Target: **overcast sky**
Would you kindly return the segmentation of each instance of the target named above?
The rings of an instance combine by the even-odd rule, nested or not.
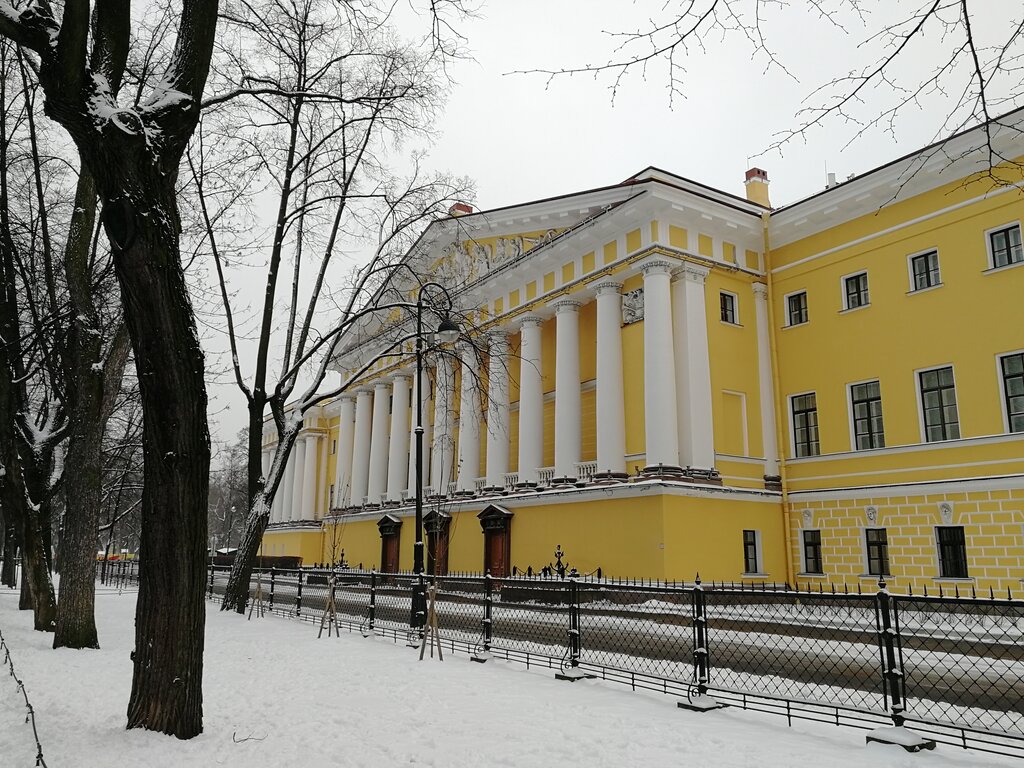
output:
[[[882,164],[944,135],[950,97],[939,93],[901,111],[895,134],[875,129],[856,139],[857,125],[834,119],[777,151],[765,152],[777,134],[800,125],[799,111],[815,87],[873,60],[878,49],[855,47],[881,20],[838,17],[825,21],[808,12],[808,3],[794,2],[791,9],[769,13],[762,30],[787,73],[757,53],[739,36],[707,38],[704,50],[691,49],[681,96],[670,98],[666,68],[658,63],[623,80],[613,100],[610,76],[575,75],[550,78],[540,74],[512,74],[519,70],[572,68],[609,60],[616,44],[605,32],[635,30],[663,9],[664,0],[486,0],[477,18],[461,26],[474,59],[451,67],[455,82],[430,155],[431,166],[475,179],[478,208],[493,208],[619,182],[651,165],[742,196],[744,171],[754,164],[769,171],[771,202],[778,207],[823,189],[828,168],[841,180]],[[233,383],[211,383],[211,428],[215,438],[230,439],[244,424],[244,407]],[[932,35],[909,51],[903,71],[913,76],[935,64],[955,41]],[[1000,30],[1020,6],[1014,0],[985,0],[982,17],[974,20],[979,35]],[[892,87],[866,93],[858,114],[865,119],[892,104]],[[919,2],[888,0],[876,5],[895,15]],[[810,104],[821,104],[821,97],[810,96]]]

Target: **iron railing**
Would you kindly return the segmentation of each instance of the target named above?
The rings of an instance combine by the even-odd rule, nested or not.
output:
[[[448,649],[570,671],[687,698],[709,695],[724,703],[786,716],[870,729],[890,723],[907,724],[938,742],[1024,758],[1024,601],[991,595],[962,597],[895,594],[882,584],[874,592],[800,591],[778,586],[640,583],[587,578],[495,577],[462,574],[433,577],[437,587],[436,611],[443,644]],[[258,578],[266,609],[318,622],[326,605],[330,579],[334,577],[337,618],[351,629],[416,642],[419,631],[410,626],[414,573],[305,569],[268,569],[254,575],[253,595]],[[230,568],[211,565],[208,593],[211,599],[222,593]]]

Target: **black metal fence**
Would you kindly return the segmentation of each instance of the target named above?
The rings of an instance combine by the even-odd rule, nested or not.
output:
[[[591,676],[687,698],[705,694],[732,705],[786,716],[864,728],[906,723],[942,743],[1024,757],[1024,601],[986,597],[898,595],[883,587],[866,594],[746,586],[641,584],[589,578],[535,578],[460,575],[437,577],[436,613],[444,647]],[[412,615],[412,593],[419,577],[409,573],[383,574],[356,570],[270,569],[254,574],[252,595],[259,593],[267,610],[319,622],[332,588],[339,621],[354,630],[415,642],[422,620]],[[230,568],[211,565],[208,588],[211,599],[224,590]]]

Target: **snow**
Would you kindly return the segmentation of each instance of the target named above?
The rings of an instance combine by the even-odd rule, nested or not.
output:
[[[248,621],[208,605],[205,675],[205,734],[188,742],[123,727],[130,684],[135,594],[100,587],[96,600],[102,651],[51,650],[52,636],[32,631],[30,615],[17,611],[17,591],[0,590],[0,625],[35,712],[46,761],[50,768],[141,764],[149,767],[228,766],[445,766],[691,766],[786,768],[796,765],[889,768],[972,768],[1020,765],[1019,761],[978,754],[940,745],[935,753],[912,755],[894,746],[866,745],[864,731],[807,723],[788,728],[782,718],[731,709],[702,714],[679,710],[671,696],[633,692],[601,681],[557,682],[550,670],[531,670],[496,660],[480,665],[457,653],[420,663],[417,652],[388,640],[344,632],[340,638],[317,638],[318,626],[274,616]],[[11,679],[0,669],[0,765],[16,768],[34,765],[35,746],[23,703]]]

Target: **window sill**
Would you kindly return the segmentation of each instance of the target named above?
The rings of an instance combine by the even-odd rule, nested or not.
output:
[[[933,582],[948,583],[975,583],[976,579],[975,577],[932,577]]]
[[[876,581],[880,578],[884,579],[888,583],[896,579],[890,574],[879,575],[875,574],[871,574],[863,573],[864,574],[859,574],[857,578],[862,579],[867,579],[871,580]]]
[[[804,322],[793,324],[789,324],[782,326],[781,330],[787,330],[802,327],[808,325],[810,321],[804,321]]]
[[[849,308],[849,307],[842,309],[837,313],[841,315],[848,314],[871,307],[871,303],[870,302],[856,307]]]
[[[939,288],[944,287],[944,283],[940,282],[934,285],[918,289],[914,289],[907,292],[906,295],[910,296],[928,292]]]
[[[736,328],[741,328],[745,326],[737,322],[731,322],[726,320],[720,319],[720,323],[723,325]]]
[[[824,580],[828,576],[824,573],[817,573],[801,572],[796,574],[796,577],[801,578],[820,579]]]
[[[991,267],[983,271],[982,274],[990,274],[1000,272],[1018,267],[1024,266],[1024,260],[1014,262],[1009,264],[997,267]]]
[[[763,579],[768,578],[770,574],[766,573],[756,572],[745,572],[741,574],[741,578],[746,579]]]

